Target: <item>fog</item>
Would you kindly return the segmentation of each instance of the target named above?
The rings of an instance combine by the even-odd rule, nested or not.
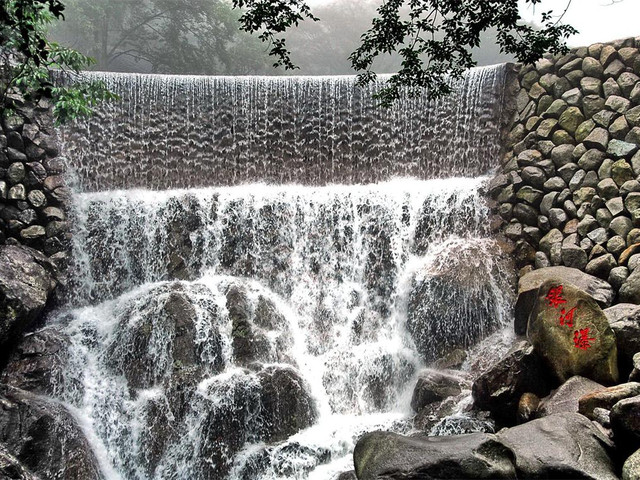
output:
[[[293,61],[300,68],[292,72],[272,67],[274,59],[268,55],[268,45],[261,43],[257,37],[239,31],[238,12],[225,0],[67,0],[66,20],[53,26],[51,37],[97,59],[96,69],[135,72],[235,75],[256,74],[278,75],[289,74],[354,74],[348,57],[357,47],[361,36],[369,27],[381,0],[309,0],[315,14],[321,22],[306,21],[287,32],[286,37]],[[569,39],[569,44],[573,46],[640,34],[636,19],[640,17],[640,0],[573,0],[562,20],[579,29],[580,33]],[[483,36],[481,46],[472,53],[480,66],[512,60],[509,56],[502,54],[495,41],[495,31],[488,31]],[[521,15],[529,23],[539,23],[541,13],[550,9],[560,13],[567,7],[567,0],[545,0],[534,8],[521,0]],[[397,55],[390,55],[377,60],[374,71],[385,73],[396,71],[401,63]]]

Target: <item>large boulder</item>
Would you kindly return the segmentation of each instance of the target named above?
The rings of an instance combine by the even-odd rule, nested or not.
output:
[[[80,428],[69,412],[58,402],[49,401],[39,396],[12,387],[0,386],[0,444],[4,444],[8,452],[18,460],[26,470],[43,479],[60,480],[91,480],[103,478],[96,458]]]
[[[585,417],[576,413],[560,413],[528,422],[522,425],[504,430],[496,435],[498,440],[514,452],[517,478],[537,478],[541,479],[558,478],[576,478],[597,480],[616,479],[615,468],[610,456],[613,446],[607,437]]]
[[[538,296],[539,287],[550,279],[560,279],[580,289],[586,294],[591,297],[603,308],[609,307],[614,299],[614,292],[611,286],[605,281],[574,268],[559,266],[555,266],[532,271],[521,277],[518,284],[518,297],[516,302],[514,327],[517,335],[525,335],[529,319]]]
[[[633,358],[636,353],[640,352],[640,307],[633,308],[625,306],[624,308],[618,308],[612,307],[604,311],[610,321],[610,325],[616,336],[618,353],[618,362],[621,375],[624,378],[628,376],[633,368]]]
[[[546,416],[564,412],[573,413],[577,413],[579,408],[579,400],[586,395],[590,393],[599,391],[605,388],[603,385],[583,377],[579,376],[574,376],[562,385],[549,396],[542,401],[538,411],[539,416]]]
[[[513,462],[513,453],[498,441],[494,435],[481,433],[441,437],[407,437],[388,432],[374,432],[365,434],[357,443],[354,452],[355,471],[359,480],[436,478],[441,479],[479,479],[483,478],[502,479],[515,479],[516,475]]]
[[[517,421],[518,404],[523,394],[528,393],[533,393],[540,397],[545,396],[551,389],[546,367],[531,345],[525,341],[520,341],[512,347],[505,357],[477,379],[472,386],[472,392],[475,408],[489,411],[498,422],[505,425],[514,425]]]
[[[0,349],[6,352],[8,343],[17,341],[22,333],[36,320],[46,305],[49,296],[56,286],[55,275],[55,269],[50,261],[42,254],[28,247],[0,245]]]
[[[610,419],[616,445],[626,451],[632,451],[640,447],[640,395],[624,399],[616,403],[611,410]]]
[[[407,311],[407,329],[424,361],[429,363],[459,348],[467,348],[494,331],[501,325],[512,301],[510,297],[515,282],[513,264],[505,260],[487,262],[487,249],[494,250],[500,248],[493,242],[478,241],[469,243],[447,245],[442,251],[430,257],[416,272],[411,280]]]
[[[593,420],[595,419],[594,410],[597,408],[602,408],[607,410],[611,410],[615,404],[624,399],[640,395],[640,383],[630,382],[588,393],[579,399],[579,413]]]
[[[605,315],[593,297],[561,279],[549,279],[539,287],[537,299],[527,329],[527,335],[537,353],[543,358],[554,375],[562,382],[575,375],[580,375],[606,385],[616,384],[619,377],[617,362],[616,338]]]

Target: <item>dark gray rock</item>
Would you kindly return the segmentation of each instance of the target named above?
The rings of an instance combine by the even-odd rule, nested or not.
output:
[[[640,352],[639,352],[634,355],[632,359],[633,367],[632,371],[629,376],[629,381],[632,382],[640,382]]]
[[[518,478],[579,478],[595,480],[616,479],[615,466],[611,458],[613,447],[609,439],[587,419],[576,413],[559,413],[504,430],[497,435],[498,440],[511,449],[515,454],[516,469]]]
[[[30,472],[21,464],[19,460],[8,451],[4,445],[0,444],[0,477],[4,480],[41,480]]]
[[[613,268],[617,266],[616,261],[612,254],[608,254],[595,258],[588,263],[585,270],[589,274],[604,279],[608,278],[610,272]]]
[[[404,478],[425,479],[473,479],[480,478],[515,479],[516,475],[513,463],[513,453],[498,441],[494,435],[479,433],[465,435],[433,437],[406,437],[388,432],[373,432],[363,435],[356,445],[354,452],[355,471],[359,480],[398,479]]]
[[[621,378],[627,378],[633,367],[633,358],[636,353],[640,351],[640,307],[633,308],[631,305],[620,304],[604,311],[610,323],[611,328],[615,332],[618,354],[618,363],[621,373]],[[629,281],[633,277],[632,284],[637,283],[640,270],[636,270],[629,277],[620,290],[620,300],[625,301],[627,297]]]

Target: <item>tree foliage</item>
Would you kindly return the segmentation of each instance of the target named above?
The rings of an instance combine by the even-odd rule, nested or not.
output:
[[[260,41],[238,30],[238,14],[226,0],[67,0],[67,21],[56,26],[52,33],[54,37],[75,45],[97,60],[96,67],[103,70],[145,71],[155,73],[186,73],[190,74],[245,73],[262,70],[266,65]]]
[[[577,31],[573,27],[563,24],[549,12],[542,12],[542,28],[538,29],[523,22],[519,14],[518,0],[383,0],[370,27],[361,37],[361,43],[350,56],[351,65],[359,74],[359,83],[365,84],[375,80],[374,61],[383,56],[396,53],[401,57],[401,67],[389,80],[378,95],[384,105],[390,105],[399,96],[402,89],[426,88],[428,95],[435,98],[450,93],[450,79],[460,77],[464,71],[476,65],[471,52],[480,45],[481,33],[491,29],[497,30],[497,42],[502,53],[513,55],[519,61],[532,64],[546,52],[562,53],[567,51],[564,39]],[[304,0],[233,0],[234,6],[244,9],[240,27],[250,33],[258,32],[260,40],[270,43],[270,54],[276,57],[276,65],[291,69],[296,68],[281,34],[306,19],[318,21]],[[542,0],[525,0],[525,4],[536,5]]]
[[[64,5],[59,0],[5,0],[0,6],[0,107],[3,113],[12,107],[8,99],[12,93],[19,93],[27,100],[38,101],[42,98],[52,99],[54,117],[59,122],[90,114],[94,105],[98,102],[114,97],[101,82],[88,82],[81,79],[80,72],[92,63],[91,59],[73,50],[47,40],[47,27],[52,22],[63,18]],[[67,86],[55,85],[52,78],[52,70],[61,70],[75,81]]]

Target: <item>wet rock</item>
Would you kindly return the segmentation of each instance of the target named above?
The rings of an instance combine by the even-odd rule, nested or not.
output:
[[[546,395],[550,389],[546,369],[540,358],[534,351],[532,346],[527,342],[522,341],[515,344],[505,357],[478,378],[471,387],[475,406],[481,410],[490,411],[493,417],[501,423],[507,425],[512,425],[516,423],[517,419],[518,404],[523,394],[532,393],[540,397]]]
[[[573,376],[547,397],[542,400],[539,411],[539,416],[546,416],[564,412],[571,413],[579,413],[579,401],[586,395],[605,389],[603,385],[583,377],[579,376]]]
[[[565,279],[558,278],[549,280],[539,287],[538,297],[528,324],[527,335],[536,351],[545,361],[557,378],[563,382],[575,375],[580,375],[606,385],[615,384],[619,377],[617,361],[616,338],[605,315],[596,302],[588,293],[572,285]]]
[[[66,409],[60,404],[12,387],[0,386],[0,444],[4,444],[8,452],[20,461],[27,470],[44,479],[75,480],[87,480],[102,479],[97,460],[80,428]]]
[[[310,426],[316,421],[318,414],[315,403],[309,392],[309,388],[297,372],[292,368],[284,368],[280,366],[268,366],[258,374],[261,388],[261,404],[260,413],[263,425],[266,430],[262,437],[268,442],[276,442],[284,440],[301,430]]]
[[[201,378],[201,363],[199,359],[204,348],[210,350],[211,372],[219,373],[223,367],[221,338],[217,332],[204,342],[196,342],[196,324],[199,320],[199,315],[182,283],[173,283],[155,288],[141,299],[135,299],[124,308],[118,319],[118,326],[107,348],[106,361],[109,367],[126,378],[130,389],[145,389],[160,385],[168,388],[179,383],[192,386]],[[218,314],[216,306],[210,306],[200,314],[205,315],[206,322],[214,322]]]
[[[640,395],[624,399],[616,403],[613,407],[610,415],[611,423],[611,427],[614,433],[614,439],[617,446],[626,451],[633,451],[640,447]]]
[[[440,402],[449,397],[460,395],[463,389],[467,389],[471,386],[468,381],[458,373],[427,369],[420,373],[412,395],[411,404],[412,409],[416,412],[420,412],[426,405],[436,402]]]
[[[479,433],[457,436],[426,437],[405,437],[391,432],[374,432],[363,435],[355,446],[354,461],[357,478],[361,480],[374,480],[382,478],[430,478],[453,479],[493,478],[497,479],[516,478],[516,474],[512,463],[513,453],[496,440],[494,435]]]
[[[53,265],[44,255],[28,247],[8,246],[0,246],[0,345],[6,345],[10,341],[16,341],[19,337],[38,317],[46,305],[48,298],[55,286],[55,274]]]
[[[528,321],[538,295],[538,288],[549,279],[562,278],[568,283],[576,286],[591,297],[603,307],[609,306],[613,300],[614,293],[611,287],[607,282],[585,273],[575,268],[559,266],[536,270],[520,278],[518,286],[518,298],[516,303],[514,328],[518,335],[525,335]]]
[[[68,338],[54,327],[48,327],[25,335],[12,354],[0,378],[2,383],[37,394],[53,396],[56,387],[62,383],[64,376],[64,371],[68,357]]]
[[[407,317],[407,329],[424,361],[428,363],[457,348],[466,348],[483,336],[483,332],[492,332],[498,325],[498,299],[493,292],[495,287],[489,284],[489,280],[492,276],[490,269],[498,269],[504,273],[505,289],[516,279],[507,272],[513,267],[502,263],[490,265],[480,261],[482,244],[470,244],[447,255],[440,264],[417,272],[411,282],[411,289],[409,295]],[[535,250],[523,241],[517,241],[515,257],[522,254],[527,261],[535,255]],[[451,299],[461,299],[461,301],[451,301]],[[448,308],[441,308],[446,303]]]
[[[611,442],[586,418],[576,413],[560,413],[525,423],[505,430],[496,435],[500,441],[514,452],[517,478],[582,478],[595,480],[616,479],[615,467],[611,458],[612,448]]]
[[[630,382],[606,388],[587,393],[579,399],[579,413],[591,419],[595,419],[594,412],[596,408],[611,410],[615,404],[624,399],[640,395],[640,383]]]

